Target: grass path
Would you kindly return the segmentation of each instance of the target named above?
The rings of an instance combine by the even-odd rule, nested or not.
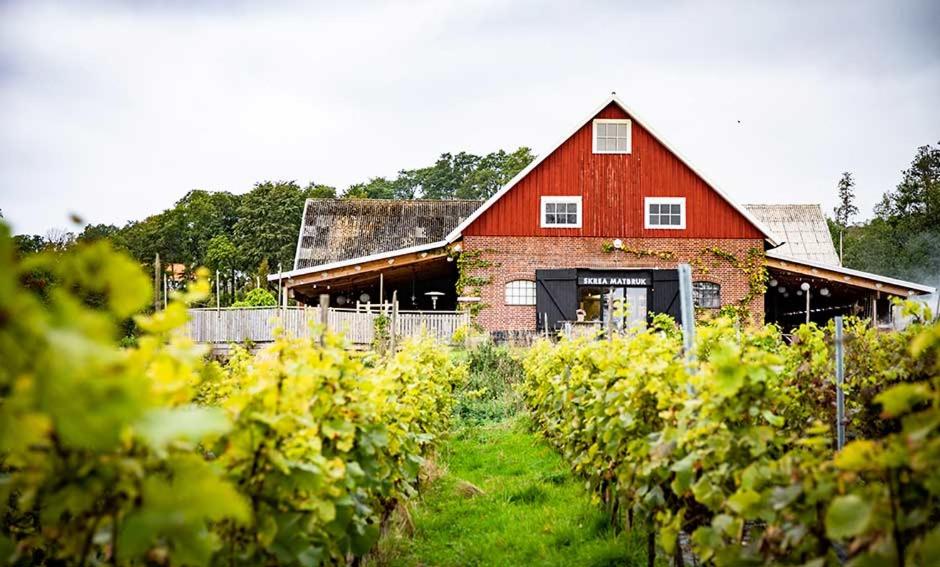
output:
[[[595,566],[618,565],[646,565],[642,536],[626,533],[614,535],[598,505],[594,504],[580,481],[574,478],[560,456],[542,441],[522,427],[520,420],[509,419],[499,423],[460,428],[445,445],[438,460],[444,474],[427,487],[411,509],[413,535],[405,535],[396,530],[382,539],[378,552],[369,563],[381,565],[462,566],[487,565],[574,565]]]

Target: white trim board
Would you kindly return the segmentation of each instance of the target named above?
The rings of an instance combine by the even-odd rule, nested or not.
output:
[[[582,120],[546,152],[541,154],[491,197],[480,207],[445,237],[446,243],[451,243],[461,236],[463,231],[532,171],[602,110],[612,103],[617,104],[635,123],[643,127],[658,141],[678,159],[700,178],[714,191],[762,233],[766,241],[772,246],[777,246],[781,243],[776,240],[770,230],[744,208],[736,203],[715,184],[695,167],[651,128],[633,111],[628,108],[615,94],[611,94],[586,117]]]
[[[297,245],[295,251],[294,263],[290,271],[296,270],[298,264],[301,247],[302,239],[305,232],[307,213],[308,206],[312,199],[306,198],[303,207],[302,219],[298,237]]]

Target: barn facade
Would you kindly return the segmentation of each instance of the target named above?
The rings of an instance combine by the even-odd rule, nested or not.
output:
[[[646,323],[657,312],[679,317],[677,265],[685,262],[692,266],[696,307],[705,312],[729,307],[749,313],[754,320],[797,324],[807,316],[819,321],[840,313],[866,314],[876,320],[890,312],[888,297],[933,293],[931,287],[841,268],[820,209],[817,205],[739,205],[695,169],[613,94],[581,121],[560,141],[486,201],[409,201],[309,200],[306,206],[293,271],[273,276],[301,303],[327,293],[332,305],[386,301],[394,294],[405,307],[417,309],[458,308],[473,310],[477,323],[490,332],[525,332],[606,321],[622,327]]]

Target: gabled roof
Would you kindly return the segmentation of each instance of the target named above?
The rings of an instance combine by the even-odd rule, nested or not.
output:
[[[305,205],[294,264],[294,271],[318,266],[331,265],[348,260],[388,253],[395,250],[415,248],[442,241],[451,230],[480,206],[481,201],[461,200],[397,200],[375,199],[308,199]]]
[[[524,169],[485,202],[447,235],[446,241],[450,243],[461,237],[462,232],[497,201],[537,167],[580,129],[602,110],[612,103],[616,104],[636,122],[649,132],[652,136],[664,146],[723,199],[760,231],[767,241],[774,247],[779,244],[769,229],[743,207],[737,204],[714,183],[696,168],[661,136],[656,132],[632,110],[628,107],[613,93],[582,120],[577,123],[571,130],[547,151],[543,152]]]
[[[840,261],[832,240],[826,219],[819,204],[745,204],[744,207],[767,227],[782,244],[774,249],[775,253],[792,258],[811,261],[833,266],[840,266]]]

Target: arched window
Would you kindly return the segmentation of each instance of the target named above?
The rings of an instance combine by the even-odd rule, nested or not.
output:
[[[693,302],[695,307],[702,308],[714,308],[716,309],[721,307],[720,292],[720,285],[712,282],[698,281],[692,283],[693,291]]]
[[[514,280],[505,284],[505,303],[508,305],[535,305],[536,301],[535,282],[528,280]]]

